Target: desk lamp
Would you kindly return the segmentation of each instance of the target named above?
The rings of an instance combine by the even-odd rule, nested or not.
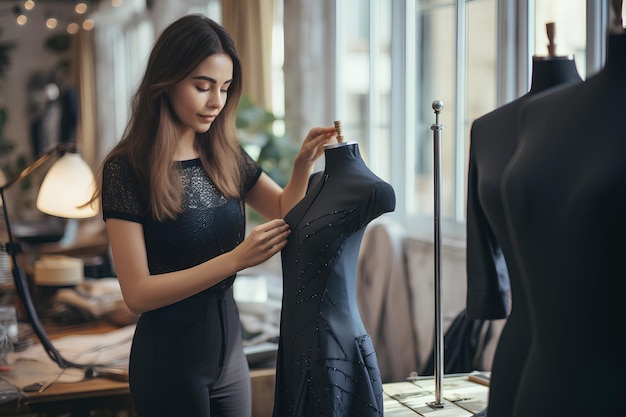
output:
[[[59,158],[51,167],[42,182],[36,202],[37,208],[44,213],[59,217],[70,218],[86,218],[95,216],[97,212],[92,205],[83,206],[91,197],[95,189],[95,182],[93,174],[86,162],[78,154],[75,143],[61,143],[46,152],[30,165],[13,178],[0,185],[0,194],[8,241],[5,245],[6,252],[10,255],[12,262],[12,272],[16,291],[31,324],[34,332],[50,358],[62,368],[78,368],[85,369],[87,374],[93,373],[94,364],[80,364],[69,361],[62,357],[50,341],[38,317],[30,292],[26,276],[20,264],[18,255],[21,250],[19,243],[14,240],[11,229],[5,195],[6,190],[26,177],[46,162],[55,157]]]

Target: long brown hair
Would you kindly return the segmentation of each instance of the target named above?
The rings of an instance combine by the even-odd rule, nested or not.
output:
[[[116,155],[123,154],[127,156],[143,189],[143,193],[154,218],[160,221],[174,218],[182,211],[183,191],[176,164],[172,159],[177,141],[177,118],[170,104],[166,91],[185,78],[207,57],[221,52],[230,56],[233,62],[233,76],[225,105],[206,133],[196,133],[195,146],[199,153],[202,164],[216,188],[227,197],[240,197],[240,178],[239,163],[241,156],[239,144],[236,137],[235,122],[236,112],[242,92],[242,78],[241,65],[232,39],[222,26],[205,16],[198,14],[191,14],[176,20],[161,33],[152,49],[143,78],[132,99],[131,116],[120,141],[106,157],[98,172],[98,197],[102,190],[102,167],[107,160]]]

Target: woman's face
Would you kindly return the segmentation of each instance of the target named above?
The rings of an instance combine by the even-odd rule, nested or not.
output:
[[[225,54],[215,54],[208,57],[203,61],[184,79],[175,85],[169,94],[170,102],[183,130],[182,135],[195,136],[195,132],[202,133],[208,131],[209,127],[223,108],[226,102],[229,87],[233,77],[233,63],[231,57]]]

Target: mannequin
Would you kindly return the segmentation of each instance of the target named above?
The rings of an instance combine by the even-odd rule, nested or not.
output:
[[[283,294],[275,396],[274,417],[335,416],[357,415],[363,417],[383,415],[382,383],[373,344],[363,325],[357,306],[356,293],[356,270],[360,244],[366,225],[379,216],[395,209],[395,194],[392,187],[370,171],[361,158],[357,143],[347,143],[325,146],[326,170],[312,175],[306,195],[284,218],[292,230],[286,247],[282,250]]]
[[[532,63],[532,78],[529,93],[479,118],[472,124],[468,181],[466,266],[468,283],[467,314],[470,319],[501,319],[510,314],[500,336],[493,360],[488,410],[489,417],[510,417],[516,390],[530,344],[530,330],[527,304],[511,248],[502,205],[500,182],[505,166],[515,151],[517,144],[517,125],[520,109],[527,100],[539,93],[581,81],[573,59],[567,56],[554,56],[542,57],[534,56]]]
[[[614,417],[626,415],[624,400],[626,396],[626,347],[620,334],[626,319],[623,298],[626,293],[626,241],[623,236],[626,225],[624,210],[626,206],[626,136],[624,127],[626,83],[626,33],[609,35],[606,66],[598,74],[581,83],[529,100],[521,111],[521,124],[518,147],[503,175],[503,201],[516,268],[528,299],[527,303],[533,337],[517,393],[512,417],[569,415]]]

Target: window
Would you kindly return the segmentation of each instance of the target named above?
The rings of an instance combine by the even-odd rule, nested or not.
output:
[[[444,236],[464,238],[467,164],[471,123],[477,118],[527,92],[529,87],[532,55],[547,55],[546,22],[556,22],[557,55],[574,55],[581,76],[597,71],[602,65],[609,2],[582,0],[554,0],[549,2],[534,0],[345,0],[337,3],[336,13],[337,49],[336,53],[337,71],[336,106],[344,120],[344,136],[357,138],[370,168],[394,185],[398,200],[394,215],[417,235],[427,237],[432,231],[434,208],[433,162],[433,126],[435,119],[432,102],[439,99],[445,104],[438,121],[445,126],[442,132],[441,222]]]
[[[496,106],[496,53],[497,25],[495,0],[478,0],[462,3],[447,1],[418,1],[415,21],[416,33],[415,47],[417,51],[414,71],[418,88],[412,98],[415,102],[417,126],[414,136],[407,140],[414,140],[416,147],[408,166],[414,166],[413,174],[407,177],[413,186],[408,187],[407,215],[418,217],[430,217],[434,214],[433,155],[433,135],[430,127],[435,121],[431,104],[435,99],[443,101],[445,107],[440,116],[440,122],[445,125],[441,148],[442,158],[441,209],[442,220],[452,224],[464,221],[465,203],[465,175],[469,148],[468,139],[471,121]]]
[[[548,40],[545,25],[549,22],[555,22],[555,33],[556,55],[573,55],[580,75],[584,78],[586,73],[586,4],[586,0],[553,0],[549,2],[541,1],[535,1],[531,25],[534,29],[534,55],[544,56],[548,54],[547,48]]]
[[[445,108],[439,119],[445,127],[442,133],[442,176],[441,192],[442,216],[453,228],[463,222],[465,207],[465,177],[468,146],[467,137],[471,120],[496,106],[496,71],[497,31],[496,0],[478,0],[467,2],[444,0],[424,0],[412,2],[389,0],[350,1],[342,2],[337,11],[338,21],[338,68],[337,109],[344,119],[344,130],[348,139],[352,135],[365,145],[361,148],[369,165],[376,173],[393,184],[398,198],[396,215],[404,217],[409,226],[431,222],[434,210],[433,157],[433,132],[431,126],[436,122],[432,106],[433,100],[443,100]]]
[[[113,80],[113,85],[115,89],[115,133],[117,138],[121,137],[128,120],[130,108],[130,98],[134,93],[144,69],[149,49],[154,37],[151,25],[144,19],[120,30],[112,30],[108,33],[111,38],[109,45],[111,45]]]
[[[131,99],[137,88],[144,71],[150,51],[157,35],[154,29],[154,24],[144,2],[130,2],[118,8],[105,7],[91,15],[100,29],[96,34],[95,41],[97,56],[97,63],[100,68],[97,87],[100,105],[98,110],[99,130],[98,158],[102,158],[120,139],[130,116]],[[221,16],[220,0],[205,0],[204,4],[176,5],[183,8],[180,13],[204,13],[219,21]]]
[[[375,0],[369,1],[347,0],[338,3],[338,15],[350,18],[342,19],[340,25],[341,31],[338,35],[338,46],[337,63],[339,70],[337,76],[337,112],[340,116],[346,141],[354,140],[358,142],[363,158],[371,165],[375,166],[378,175],[389,181],[391,160],[390,149],[390,128],[391,68],[391,0]]]

